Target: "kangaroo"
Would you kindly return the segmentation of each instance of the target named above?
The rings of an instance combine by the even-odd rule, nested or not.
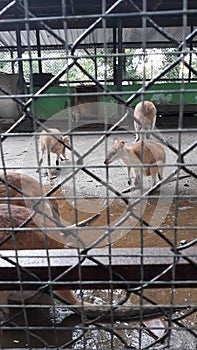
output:
[[[38,212],[32,219],[28,220],[21,231],[17,234],[14,230],[10,230],[10,228],[17,228],[27,220],[32,213],[32,202],[34,205],[34,200],[40,198],[41,192],[46,192],[46,189],[41,187],[39,182],[27,175],[13,172],[7,172],[6,175],[0,173],[0,250],[6,250],[45,249],[63,249],[65,244],[64,235],[58,230],[53,220],[49,220],[54,209],[57,218],[59,214],[57,201],[53,200],[44,201],[44,211],[48,216],[43,218],[43,215]],[[71,305],[81,305],[81,301],[77,299],[71,290],[58,290],[53,293]],[[20,292],[6,291],[0,292],[0,305],[8,305],[8,299],[21,300]],[[28,298],[31,293],[27,291],[24,295]],[[86,307],[93,306],[92,304],[84,303]],[[43,208],[41,205],[37,207],[43,212]],[[7,309],[4,309],[5,313],[9,313]],[[35,198],[33,199],[28,199],[28,196]],[[50,229],[44,231],[45,227]],[[22,192],[26,195],[24,197]]]
[[[128,182],[129,186],[131,183],[130,168],[134,165],[135,179],[135,186],[138,187],[140,186],[141,178],[140,174],[141,172],[141,168],[142,166],[144,176],[152,176],[152,185],[155,186],[157,175],[160,181],[163,175],[163,165],[166,161],[166,156],[164,148],[162,144],[152,141],[138,141],[129,147],[125,147],[125,142],[121,142],[117,139],[115,139],[114,145],[108,154],[104,162],[107,165],[111,163],[116,160],[121,159],[128,167]]]
[[[59,159],[63,160],[62,161],[66,159],[66,147],[54,137],[54,135],[66,144],[67,143],[68,145],[69,141],[68,136],[63,136],[59,130],[51,128],[50,130],[49,128],[47,133],[44,129],[40,136],[39,143],[41,155],[41,157],[39,161],[39,167],[40,167],[43,161],[44,152],[46,151],[48,168],[47,172],[50,179],[52,179],[56,177],[57,176],[52,176],[52,173],[50,168],[51,164],[50,152],[56,154],[57,158],[56,159],[56,166],[58,170],[59,163]]]
[[[142,102],[139,102],[135,107],[134,112],[134,116],[139,122],[138,124],[137,121],[134,120],[134,127],[136,132],[136,136],[135,141],[136,142],[140,140],[140,137],[139,132],[142,128],[146,130],[154,129],[156,121],[157,115],[157,111],[155,105],[150,101],[146,101]],[[149,139],[150,135],[149,133],[146,133],[146,138]]]
[[[7,171],[5,177],[4,173],[0,173],[0,203],[7,203],[6,197],[9,197],[9,203],[14,204],[20,206],[25,206],[29,208],[33,207],[34,202],[38,201],[49,189],[43,186],[35,179],[28,175],[11,171]],[[57,200],[54,198],[46,197],[48,198],[44,198],[40,204],[35,207],[42,209],[44,204],[44,208],[47,213],[55,218],[59,219],[60,215]],[[6,183],[11,184],[11,186],[6,186]],[[34,200],[28,198],[34,198]]]

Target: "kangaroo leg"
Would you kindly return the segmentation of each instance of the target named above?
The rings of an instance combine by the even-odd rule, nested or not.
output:
[[[155,116],[152,121],[149,128],[146,128],[151,131],[152,130],[155,128],[156,118],[156,116]],[[149,139],[151,135],[149,134],[151,133],[146,133],[146,138]]]
[[[43,154],[39,161],[39,168],[43,162]]]
[[[157,173],[158,175],[159,171],[158,167],[152,167],[151,169],[150,167],[150,171],[152,179],[152,185],[153,187],[156,183]]]
[[[59,159],[61,159],[62,160],[59,154],[57,154],[56,163],[56,170],[60,170],[59,165]]]
[[[155,186],[156,182],[156,175],[154,173],[152,176],[152,186]]]
[[[40,168],[43,162],[43,157],[45,149],[46,148],[42,145],[40,150],[41,156],[41,158],[40,158],[38,163],[39,167],[36,171],[37,172],[39,172],[39,168]]]
[[[60,158],[62,161],[67,159],[66,156],[66,147],[63,147],[62,156],[63,156],[62,158],[60,154]]]
[[[57,153],[56,163],[56,167],[60,166],[59,165],[59,159],[60,157]]]
[[[135,136],[135,141],[133,142],[136,142],[140,140],[139,131],[141,127],[140,126],[137,122],[134,121]]]
[[[128,184],[131,185],[131,178],[130,174],[131,170],[131,167],[128,167]]]
[[[140,180],[141,180],[139,172],[137,169],[134,169],[135,173],[135,179],[134,184],[138,189],[140,186]]]
[[[156,115],[155,115],[153,120],[152,123],[152,129],[156,128],[155,127],[156,119]]]
[[[150,133],[146,133],[146,138],[149,139],[150,137]]]
[[[47,161],[48,167],[47,172],[50,179],[52,179],[53,178],[50,166],[51,166],[50,152],[47,148]]]
[[[135,142],[138,142],[140,139],[139,134],[140,133],[136,132]]]
[[[164,168],[160,167],[158,169],[158,176],[159,180],[162,180],[163,176],[163,169]]]

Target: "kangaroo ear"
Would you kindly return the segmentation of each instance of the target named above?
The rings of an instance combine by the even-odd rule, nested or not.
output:
[[[125,144],[124,140],[123,142],[122,140],[119,144],[120,148],[124,148]]]
[[[119,141],[116,137],[114,140],[114,144],[118,144],[119,142]]]
[[[64,135],[66,136],[63,136],[63,139],[64,143],[69,143],[69,139],[68,136]]]

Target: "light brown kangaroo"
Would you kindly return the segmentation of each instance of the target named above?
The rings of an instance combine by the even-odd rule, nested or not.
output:
[[[166,156],[164,148],[162,144],[152,141],[148,140],[144,141],[139,141],[128,147],[125,146],[125,142],[121,142],[117,139],[116,139],[112,148],[109,152],[104,162],[105,164],[109,164],[116,160],[121,159],[128,167],[128,183],[130,186],[131,182],[130,170],[132,165],[135,173],[135,186],[140,187],[141,177],[140,175],[142,167],[143,173],[145,176],[152,176],[152,185],[155,186],[157,175],[160,181],[163,175],[163,165],[166,161]]]
[[[16,233],[8,228],[18,228],[29,216],[32,212],[32,206],[37,199],[39,199],[42,193],[46,192],[45,188],[41,186],[39,182],[29,176],[23,174],[11,172],[7,172],[6,175],[0,173],[0,250],[5,250],[16,249],[20,250],[31,249],[58,249],[63,249],[65,242],[64,237],[60,231],[56,229],[55,223],[47,217],[43,218],[42,214],[38,213],[28,222],[20,232]],[[80,305],[81,301],[76,298],[71,290],[65,290],[57,290],[55,294],[70,304]],[[54,210],[56,218],[59,217],[59,213],[57,201],[55,199],[44,201],[44,212],[51,217]],[[0,293],[0,305],[7,304],[8,300],[13,298],[20,300],[21,297],[20,292],[5,291]],[[49,233],[43,231],[42,227],[46,227],[50,229]],[[42,202],[38,207],[43,213]],[[34,199],[32,204],[32,200],[28,199],[28,196],[35,198]],[[92,304],[84,303],[85,306],[92,306]],[[9,197],[9,207],[8,205],[8,201],[5,197]],[[29,297],[29,292],[25,292],[27,297]],[[23,191],[27,197],[23,195]]]
[[[32,209],[33,204],[40,199],[40,197],[44,196],[49,189],[43,186],[35,179],[30,176],[24,174],[11,171],[7,171],[5,177],[4,173],[0,173],[0,203],[8,203],[6,197],[9,197],[10,204],[14,204],[20,206],[25,206]],[[44,208],[47,213],[55,218],[59,218],[59,210],[57,201],[54,197],[52,199],[48,197],[42,200],[42,203],[35,207],[42,209],[44,204]],[[7,181],[12,186],[5,186]],[[28,197],[33,197],[34,201]]]
[[[139,132],[142,128],[145,130],[149,130],[154,129],[156,121],[157,115],[157,111],[155,105],[150,101],[142,101],[144,102],[140,102],[135,106],[134,113],[134,117],[141,123],[137,123],[134,119],[134,126],[136,133],[136,135],[135,142],[139,141],[140,137]],[[151,136],[150,135],[149,133],[146,133],[146,137],[147,139]]]
[[[40,167],[43,161],[44,152],[46,151],[48,170],[47,168],[48,175],[50,179],[51,179],[57,176],[52,176],[51,167],[50,169],[51,164],[51,160],[50,153],[52,153],[56,154],[57,158],[56,159],[56,166],[58,169],[59,163],[60,158],[62,161],[66,159],[66,147],[54,137],[54,135],[59,139],[65,143],[69,144],[69,140],[68,136],[63,136],[59,129],[49,128],[47,133],[44,129],[40,135],[39,144],[41,155],[41,157],[39,161],[39,165]]]

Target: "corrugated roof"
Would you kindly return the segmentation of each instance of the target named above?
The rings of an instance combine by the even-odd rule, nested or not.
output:
[[[113,42],[113,28],[117,29],[120,24],[123,28],[123,44],[128,47],[141,47],[143,31],[141,22],[146,21],[145,38],[146,36],[147,47],[151,47],[172,46],[173,40],[168,40],[156,29],[151,21],[167,32],[170,37],[181,43],[191,31],[196,28],[197,8],[197,0],[190,0],[186,3],[182,0],[152,0],[146,1],[147,7],[147,11],[142,11],[144,0],[127,0],[123,1],[107,0],[103,3],[103,0],[66,0],[64,9],[62,0],[27,0],[25,8],[23,1],[0,0],[0,49],[10,48],[17,49],[16,27],[20,30],[22,47],[27,47],[29,43],[31,47],[37,47],[36,29],[40,31],[40,42],[42,47],[56,47],[64,45],[65,39],[71,46],[89,26],[96,23],[94,28],[89,35],[85,36],[84,40],[79,45],[91,46],[95,45],[102,46],[104,39],[110,46]],[[194,37],[192,44],[196,46],[197,41]],[[106,26],[106,31],[102,27]],[[106,5],[104,10],[103,4]]]
[[[160,33],[153,28],[146,28],[145,34],[143,28],[123,28],[122,40],[124,45],[128,47],[141,47],[143,35],[145,35],[147,47],[159,47],[164,46],[168,47],[172,46],[172,43]],[[65,32],[62,28],[58,30],[54,30],[55,36],[45,30],[40,30],[40,43],[41,47],[57,47],[62,45],[62,40],[68,40],[68,44],[73,45],[77,39],[81,36],[84,31],[83,29],[69,29]],[[108,28],[105,30],[101,28],[97,28],[83,39],[80,46],[102,46],[105,40],[106,44],[113,45],[113,28]],[[17,48],[17,43],[16,32],[14,31],[4,32],[0,32],[0,45],[1,49],[10,48]],[[191,32],[191,28],[187,27],[186,29],[173,27],[168,27],[164,30],[178,42],[182,42]],[[36,47],[37,43],[36,30],[30,30],[27,34],[27,31],[21,30],[21,43],[22,47],[28,47],[28,43],[32,47]],[[193,40],[193,46],[197,46],[197,40]],[[197,29],[197,26],[192,29]],[[60,40],[57,39],[58,36]]]

